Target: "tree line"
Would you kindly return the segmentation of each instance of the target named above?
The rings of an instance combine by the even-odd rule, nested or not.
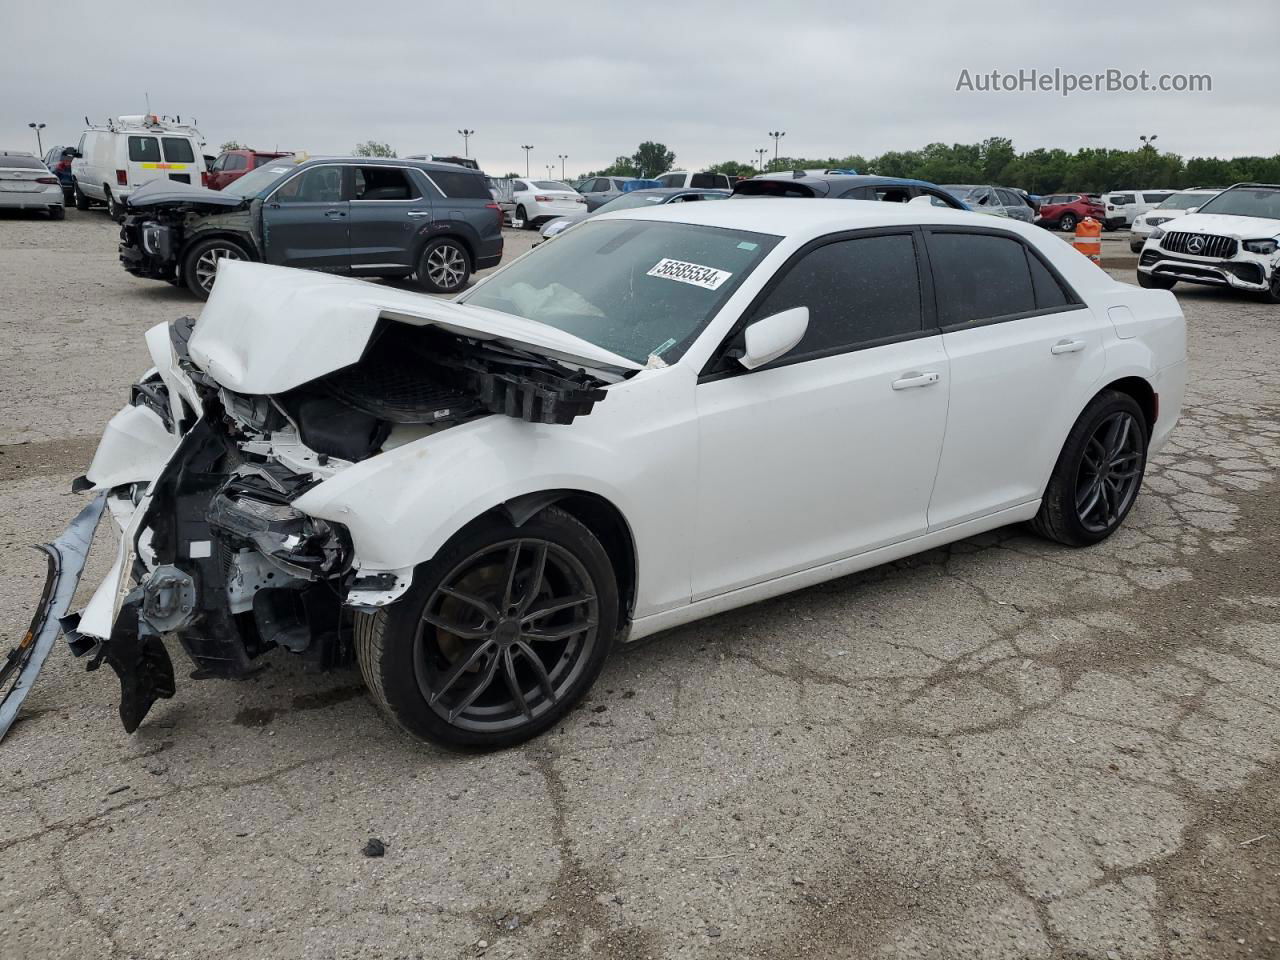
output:
[[[1121,188],[1219,186],[1244,181],[1280,183],[1280,156],[1187,157],[1145,146],[1136,149],[1082,148],[1075,151],[1041,148],[1019,153],[1008,138],[993,137],[974,144],[933,143],[917,150],[887,152],[869,158],[859,154],[822,157],[780,157],[765,164],[768,173],[802,169],[853,169],[859,173],[919,179],[940,184],[995,184],[1022,188],[1037,195],[1067,191],[1101,193]],[[619,156],[612,165],[584,176],[654,176],[675,166],[675,154],[662,144],[646,140],[632,156]],[[731,160],[705,167],[706,171],[749,177],[761,171],[753,164]]]

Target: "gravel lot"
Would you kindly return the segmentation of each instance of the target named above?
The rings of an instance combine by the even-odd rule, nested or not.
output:
[[[1189,323],[1191,378],[1183,421],[1121,534],[1091,551],[1069,551],[1009,529],[668,633],[617,655],[586,705],[550,734],[519,750],[484,756],[447,755],[395,735],[372,710],[355,671],[306,676],[282,653],[249,682],[187,681],[180,658],[178,697],[158,704],[136,736],[123,734],[115,714],[118,687],[109,671],[89,675],[59,647],[0,752],[0,956],[7,958],[667,958],[853,958],[1280,957],[1280,497],[1280,309],[1204,289],[1178,289]],[[143,330],[199,308],[183,290],[127,276],[115,261],[115,228],[100,211],[68,212],[66,222],[0,217],[0,642],[6,650],[24,630],[43,577],[43,560],[25,545],[55,537],[82,501],[67,485],[89,463],[100,429],[146,363]],[[95,583],[107,566],[103,539],[85,576]],[[508,232],[508,253],[524,249],[532,234]],[[369,837],[385,842],[385,857],[361,855]]]

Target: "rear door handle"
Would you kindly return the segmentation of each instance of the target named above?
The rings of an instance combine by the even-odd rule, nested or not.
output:
[[[1063,339],[1054,344],[1051,348],[1051,354],[1058,355],[1079,352],[1085,349],[1087,343],[1083,340],[1075,340]]]
[[[346,212],[339,210],[329,210],[325,212],[325,217],[329,219],[340,219],[346,217]]]
[[[421,218],[430,216],[430,211],[416,210],[409,210],[406,215],[411,218]]]
[[[921,373],[911,373],[892,382],[891,386],[895,391],[929,386],[938,382],[940,378],[940,373],[933,371],[928,371]]]

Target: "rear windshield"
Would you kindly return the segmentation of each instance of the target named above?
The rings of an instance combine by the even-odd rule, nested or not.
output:
[[[573,191],[572,187],[562,182],[550,181],[533,181],[534,185],[537,189],[550,190]]]
[[[0,156],[0,167],[15,169],[45,169],[44,163],[35,157],[23,156]]]
[[[169,162],[186,163],[192,163],[195,159],[194,152],[190,141],[184,138],[170,137],[162,137],[164,159]]]
[[[815,190],[808,185],[792,181],[763,179],[756,180],[740,181],[734,188],[734,197],[793,197],[810,198],[815,196]]]
[[[482,175],[457,172],[427,171],[428,176],[448,198],[465,198],[491,200],[492,198],[485,184],[485,179]]]
[[[128,141],[128,150],[129,160],[133,162],[157,162],[161,160],[158,141],[156,137],[146,136],[129,136]]]

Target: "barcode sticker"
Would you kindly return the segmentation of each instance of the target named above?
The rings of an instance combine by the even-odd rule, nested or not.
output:
[[[650,276],[664,278],[696,286],[710,290],[716,290],[732,276],[731,272],[688,262],[664,258],[646,273]]]

